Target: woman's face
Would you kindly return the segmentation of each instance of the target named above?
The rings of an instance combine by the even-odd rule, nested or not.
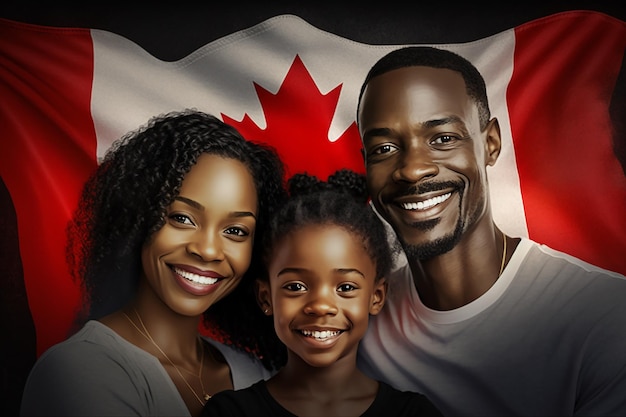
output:
[[[161,300],[173,310],[184,315],[200,315],[213,304],[231,292],[239,283],[250,263],[258,208],[256,188],[252,177],[245,165],[238,161],[204,153],[184,178],[179,194],[167,210],[165,223],[142,248],[142,260],[144,279]]]

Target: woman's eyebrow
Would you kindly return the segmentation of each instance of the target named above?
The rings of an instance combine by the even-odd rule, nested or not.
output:
[[[193,207],[198,210],[204,211],[205,207],[197,201],[181,196],[176,196],[175,199]],[[230,213],[230,217],[251,217],[256,219],[256,215],[252,212],[248,211],[235,211]]]
[[[203,205],[196,201],[185,197],[179,196],[178,196],[174,199],[180,201],[189,205],[199,210],[205,211],[205,208]]]

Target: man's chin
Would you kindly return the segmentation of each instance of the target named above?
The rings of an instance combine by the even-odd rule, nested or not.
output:
[[[458,238],[456,234],[451,234],[443,237],[434,239],[429,241],[425,241],[418,243],[409,243],[400,238],[401,244],[409,260],[415,260],[426,261],[446,253],[453,249],[458,242]]]

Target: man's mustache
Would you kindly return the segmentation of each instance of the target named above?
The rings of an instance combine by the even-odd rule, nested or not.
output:
[[[425,193],[443,190],[447,190],[452,189],[460,191],[466,186],[462,181],[433,181],[431,182],[426,182],[415,185],[412,185],[402,190],[394,195],[394,198],[423,194]]]

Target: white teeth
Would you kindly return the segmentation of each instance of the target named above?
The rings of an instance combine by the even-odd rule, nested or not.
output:
[[[314,339],[319,340],[324,340],[335,336],[341,333],[342,332],[338,330],[334,331],[327,330],[321,331],[319,331],[301,330],[301,332],[304,336],[316,338]]]
[[[425,210],[430,208],[445,201],[450,197],[452,193],[446,193],[446,194],[432,198],[427,200],[414,203],[402,203],[401,205],[404,209],[409,210]]]
[[[215,284],[218,280],[217,278],[204,277],[197,274],[192,273],[182,270],[178,268],[174,268],[174,271],[179,275],[192,282],[200,284],[205,285]]]

